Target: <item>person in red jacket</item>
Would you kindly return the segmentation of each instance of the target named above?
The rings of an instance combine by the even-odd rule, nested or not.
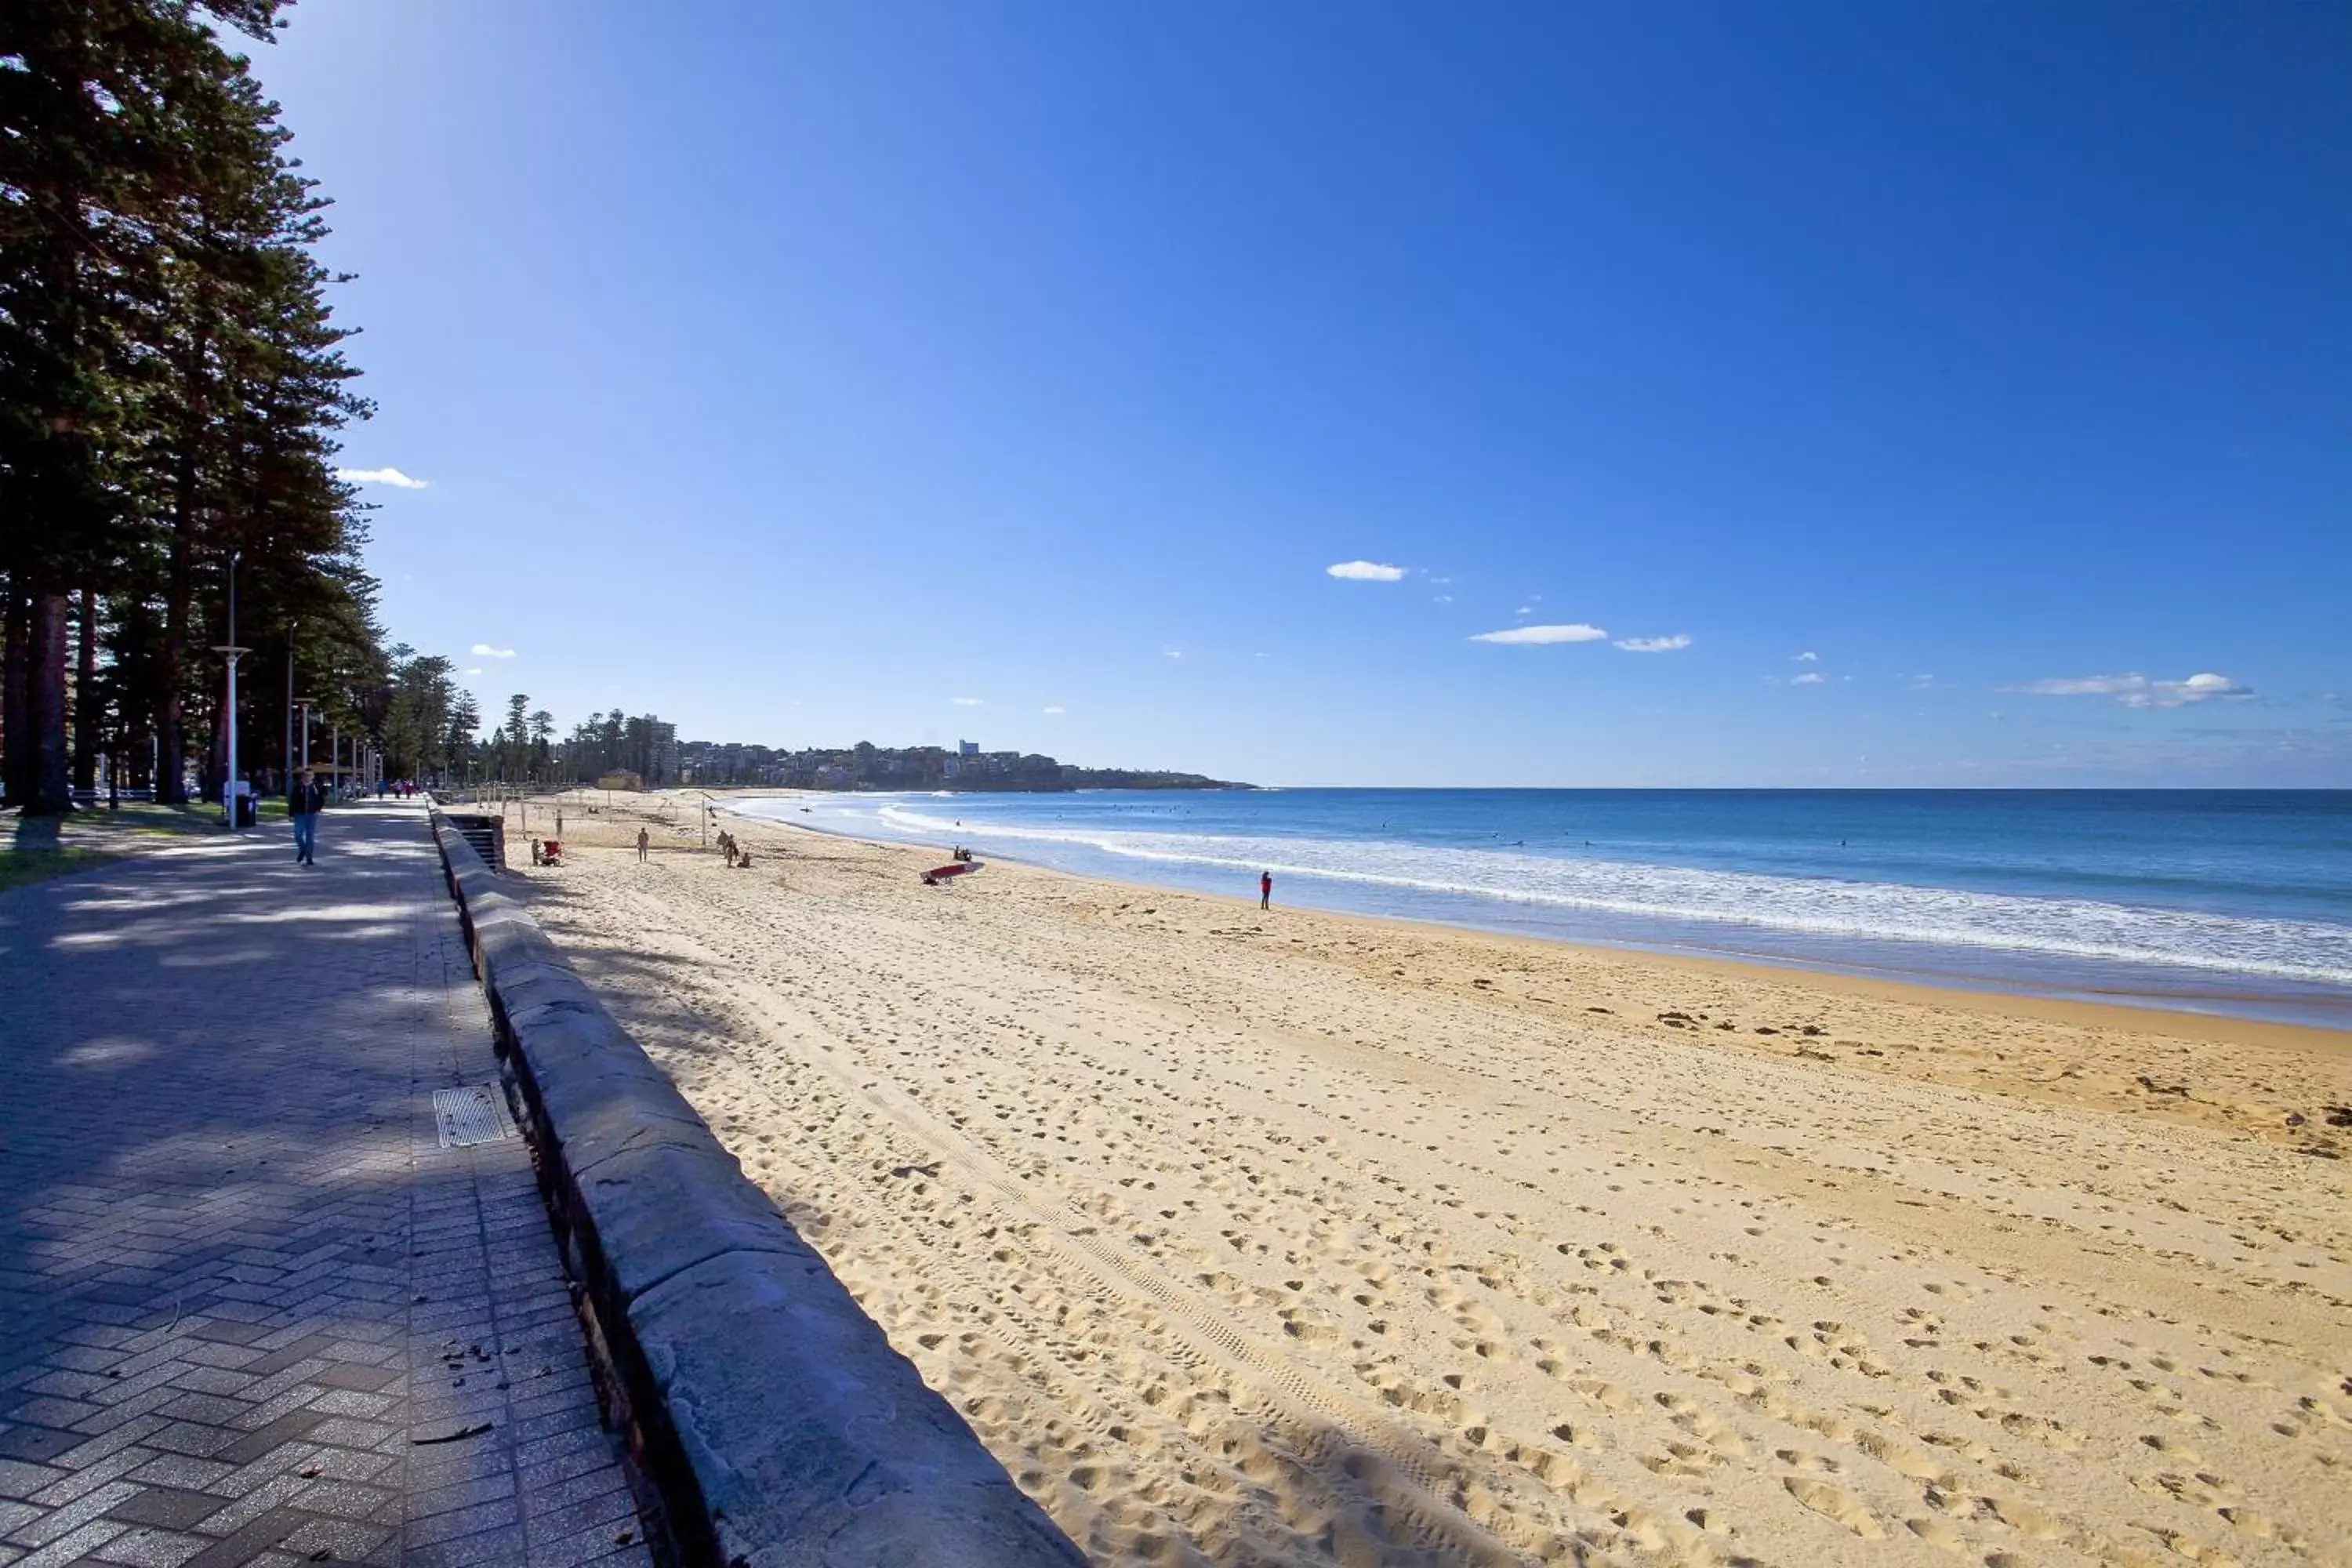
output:
[[[1261,910],[1269,910],[1273,879],[1270,870],[1262,872],[1260,880]]]

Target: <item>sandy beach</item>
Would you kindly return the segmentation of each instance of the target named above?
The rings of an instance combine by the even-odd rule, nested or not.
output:
[[[747,870],[702,850],[691,795],[598,812],[566,804],[566,865],[534,872],[511,814],[511,859],[545,928],[883,1326],[1031,1492],[1098,1563],[2345,1563],[2352,1554],[2352,1036],[1606,952],[1126,887],[999,864],[951,889],[918,884],[938,855],[722,818],[756,856]],[[651,863],[636,862],[639,812],[656,816]]]

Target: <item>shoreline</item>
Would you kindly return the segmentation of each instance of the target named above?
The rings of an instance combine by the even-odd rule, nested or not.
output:
[[[1500,930],[1483,925],[1308,905],[1277,905],[1277,909],[1435,933],[1465,934],[1545,950],[1563,950],[1596,960],[1618,958],[1802,984],[1816,979],[1831,989],[1886,999],[1948,1003],[1995,1014],[2164,1033],[2185,1033],[2188,1037],[2282,1044],[2302,1041],[2305,1049],[2352,1051],[2352,1024],[2340,1027],[2165,1003],[2138,994],[2115,999],[2018,987],[1995,979],[1957,975],[1892,975],[1832,962],[1684,952],[1634,942],[1612,943]],[[1010,855],[991,855],[991,863],[1102,886],[1213,900],[1255,912],[1246,897],[1156,882],[1075,871]],[[924,845],[730,811],[735,819],[884,848],[916,852]],[[781,799],[800,796],[745,789],[742,795]],[[2168,1031],[2159,1020],[2178,1020],[2182,1027]]]

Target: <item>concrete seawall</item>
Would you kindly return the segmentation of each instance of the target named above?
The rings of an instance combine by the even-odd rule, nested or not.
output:
[[[436,811],[433,827],[497,1026],[501,1062],[537,1153],[540,1180],[581,1305],[607,1406],[660,1499],[679,1561],[747,1568],[1070,1568],[1086,1561],[871,1321],[633,1039],[614,1022],[478,855]]]

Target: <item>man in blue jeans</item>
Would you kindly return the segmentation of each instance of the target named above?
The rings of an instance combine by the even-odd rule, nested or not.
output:
[[[299,864],[315,865],[314,855],[317,820],[326,803],[326,787],[315,782],[311,771],[305,767],[299,771],[289,795],[289,810],[293,827]]]

